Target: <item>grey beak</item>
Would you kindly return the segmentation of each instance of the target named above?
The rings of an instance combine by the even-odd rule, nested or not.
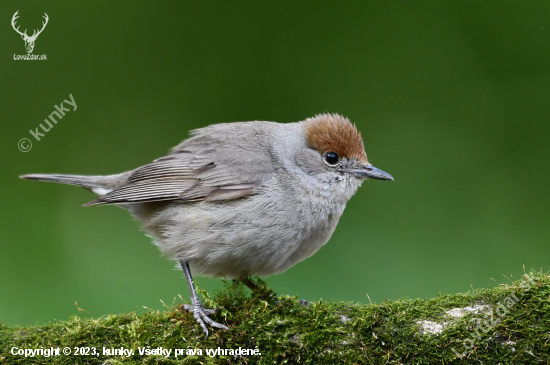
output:
[[[371,165],[366,165],[359,169],[343,170],[343,172],[351,173],[357,177],[368,178],[380,180],[390,180],[394,181],[394,178],[389,174]]]

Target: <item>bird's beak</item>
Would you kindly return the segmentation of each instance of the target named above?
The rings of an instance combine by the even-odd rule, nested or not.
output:
[[[346,169],[341,171],[343,172],[349,173],[357,177],[362,178],[368,178],[380,180],[390,180],[394,181],[394,178],[389,174],[369,164],[367,165],[359,166],[358,168]]]

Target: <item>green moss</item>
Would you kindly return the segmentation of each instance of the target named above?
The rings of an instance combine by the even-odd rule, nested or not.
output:
[[[239,282],[226,283],[223,289],[212,296],[201,293],[208,307],[224,307],[212,317],[232,328],[227,332],[213,329],[207,340],[191,314],[179,311],[179,305],[167,306],[167,310],[161,313],[152,311],[144,314],[127,313],[95,319],[72,317],[68,321],[30,327],[0,326],[0,364],[64,363],[69,364],[137,363],[152,364],[225,364],[229,363],[260,364],[302,363],[307,364],[528,364],[550,363],[550,277],[546,274],[531,272],[533,285],[527,289],[525,279],[492,289],[471,291],[465,294],[442,295],[430,300],[399,300],[367,305],[338,302],[334,303],[322,301],[303,306],[294,297],[277,296],[259,279],[254,279],[259,287],[251,293]],[[28,357],[11,355],[13,346],[22,349],[61,348],[69,347],[74,354],[74,347],[95,347],[101,356],[40,356]],[[492,317],[486,313],[466,315],[453,322],[445,311],[474,305],[485,305],[487,309],[493,309]],[[261,355],[244,356],[226,355],[207,356],[206,349],[258,349]],[[437,334],[423,334],[419,324],[422,319],[448,324],[446,329]],[[138,347],[172,349],[171,356],[139,355]],[[129,357],[103,355],[103,348],[112,349],[134,349],[134,354]],[[518,302],[508,301],[507,314],[497,317],[497,305],[513,294],[518,298]],[[201,349],[202,355],[181,355],[174,358],[174,349]],[[485,324],[486,333],[477,328],[479,319]],[[488,327],[491,318],[499,323]]]

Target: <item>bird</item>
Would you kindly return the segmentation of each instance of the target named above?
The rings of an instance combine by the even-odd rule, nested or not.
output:
[[[361,134],[349,119],[338,114],[322,113],[298,122],[286,123],[258,121],[215,124],[191,131],[190,136],[172,149],[168,154],[133,170],[112,175],[26,174],[20,178],[80,186],[99,196],[83,206],[116,205],[129,210],[162,253],[182,267],[190,293],[191,303],[184,306],[186,311],[191,312],[208,338],[208,326],[228,330],[227,326],[210,319],[217,309],[205,308],[196,291],[192,275],[234,279],[251,275],[263,277],[281,273],[317,252],[331,237],[348,201],[366,179],[395,180],[391,175],[371,165],[367,159]]]

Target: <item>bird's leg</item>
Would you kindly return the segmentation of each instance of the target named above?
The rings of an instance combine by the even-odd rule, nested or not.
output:
[[[234,281],[240,281],[251,290],[253,291],[258,288],[258,285],[248,276],[243,276],[239,279],[234,279]]]
[[[195,288],[193,280],[191,274],[188,262],[186,261],[180,261],[180,263],[184,272],[188,286],[190,291],[192,303],[191,305],[185,304],[183,306],[186,311],[193,313],[195,319],[199,323],[207,338],[209,333],[206,324],[210,325],[211,327],[215,327],[226,330],[230,329],[226,326],[216,322],[209,318],[209,315],[216,313],[217,309],[205,309],[202,303],[198,297]]]

